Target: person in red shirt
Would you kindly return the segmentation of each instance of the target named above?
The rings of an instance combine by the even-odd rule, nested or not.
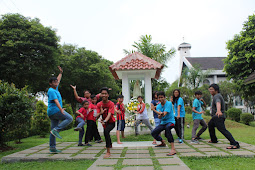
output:
[[[98,130],[96,122],[96,118],[97,108],[96,104],[97,102],[97,97],[94,95],[92,95],[91,98],[91,102],[92,102],[89,106],[89,112],[87,118],[87,128],[85,138],[85,145],[87,146],[91,146],[88,142],[92,140],[94,136],[96,144],[97,143],[101,143],[102,141],[99,133]]]
[[[78,117],[77,115],[76,120],[78,123],[77,127],[73,130],[78,131],[79,131],[79,141],[78,146],[85,146],[82,143],[82,139],[84,135],[84,127],[88,112],[89,112],[88,107],[89,109],[89,102],[85,100],[85,101],[82,102],[82,106],[77,112],[76,110],[76,114],[78,114]]]
[[[111,156],[110,151],[111,146],[112,148],[112,143],[110,135],[110,131],[115,127],[114,108],[114,103],[108,99],[109,95],[109,89],[106,87],[105,87],[100,90],[102,101],[97,104],[97,118],[101,116],[102,118],[99,120],[102,124],[104,128],[104,134],[106,143],[106,147],[107,151],[104,157],[104,158],[108,158]]]
[[[125,121],[125,107],[123,103],[124,96],[123,95],[119,95],[117,101],[118,99],[118,102],[115,107],[115,111],[117,114],[117,128],[116,132],[117,142],[118,144],[122,144],[122,142],[120,140],[120,132],[121,130],[122,138],[126,138],[124,137]]]

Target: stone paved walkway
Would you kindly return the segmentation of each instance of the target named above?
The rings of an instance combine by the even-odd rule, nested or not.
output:
[[[207,141],[203,141],[198,144],[191,144],[189,140],[187,140],[182,144],[174,143],[177,151],[177,155],[169,157],[165,155],[171,150],[167,147],[161,148],[157,148],[152,145],[151,141],[147,142],[122,142],[125,144],[121,145],[113,144],[113,148],[111,150],[112,156],[108,159],[103,159],[103,156],[106,151],[104,150],[105,143],[95,144],[91,147],[77,147],[77,143],[73,142],[69,142],[57,143],[57,149],[61,149],[63,153],[57,154],[51,154],[49,151],[49,147],[47,143],[6,156],[2,158],[2,162],[32,161],[61,160],[69,160],[92,159],[96,159],[95,163],[88,169],[103,169],[105,170],[117,168],[121,168],[125,170],[133,169],[146,170],[154,169],[154,167],[160,167],[163,169],[189,169],[182,161],[178,156],[191,156],[200,157],[204,156],[208,157],[213,156],[229,156],[234,155],[250,157],[254,157],[255,153],[255,146],[240,142],[241,148],[237,150],[227,150],[226,147],[229,146],[227,140],[221,140],[216,144],[208,144]]]

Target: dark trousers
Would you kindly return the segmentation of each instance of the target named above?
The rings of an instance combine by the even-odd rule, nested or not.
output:
[[[210,136],[212,142],[217,142],[217,138],[215,132],[215,127],[230,141],[230,145],[237,145],[238,143],[233,137],[231,133],[226,129],[224,122],[225,122],[225,118],[216,116],[213,116],[211,120],[209,121],[208,125]]]
[[[115,122],[113,123],[107,123],[104,129],[104,135],[106,143],[106,148],[110,148],[112,145],[111,137],[110,136],[110,132],[115,126]]]
[[[151,133],[151,134],[154,138],[155,139],[158,141],[162,141],[163,140],[161,136],[159,135],[164,129],[165,131],[165,136],[168,140],[169,143],[173,143],[174,141],[174,139],[171,132],[171,129],[174,128],[174,124],[170,123],[169,123],[162,125],[163,124],[158,125]]]
[[[180,117],[178,120],[175,116],[176,125],[175,123],[175,130],[177,135],[180,139],[184,139],[184,129],[185,121],[185,117]]]
[[[85,144],[92,140],[94,135],[95,139],[96,140],[100,140],[101,138],[98,131],[97,126],[95,121],[91,120],[87,120],[87,127],[85,137]]]

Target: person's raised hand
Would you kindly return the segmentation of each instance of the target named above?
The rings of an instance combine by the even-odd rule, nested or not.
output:
[[[74,89],[76,89],[76,84],[75,86],[71,85],[70,86]]]
[[[63,74],[63,70],[59,65],[58,68],[61,74],[62,72]]]

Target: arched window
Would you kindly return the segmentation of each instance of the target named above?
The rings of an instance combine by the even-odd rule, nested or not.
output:
[[[207,79],[206,78],[203,82],[203,84],[205,84],[210,85],[210,81]]]

